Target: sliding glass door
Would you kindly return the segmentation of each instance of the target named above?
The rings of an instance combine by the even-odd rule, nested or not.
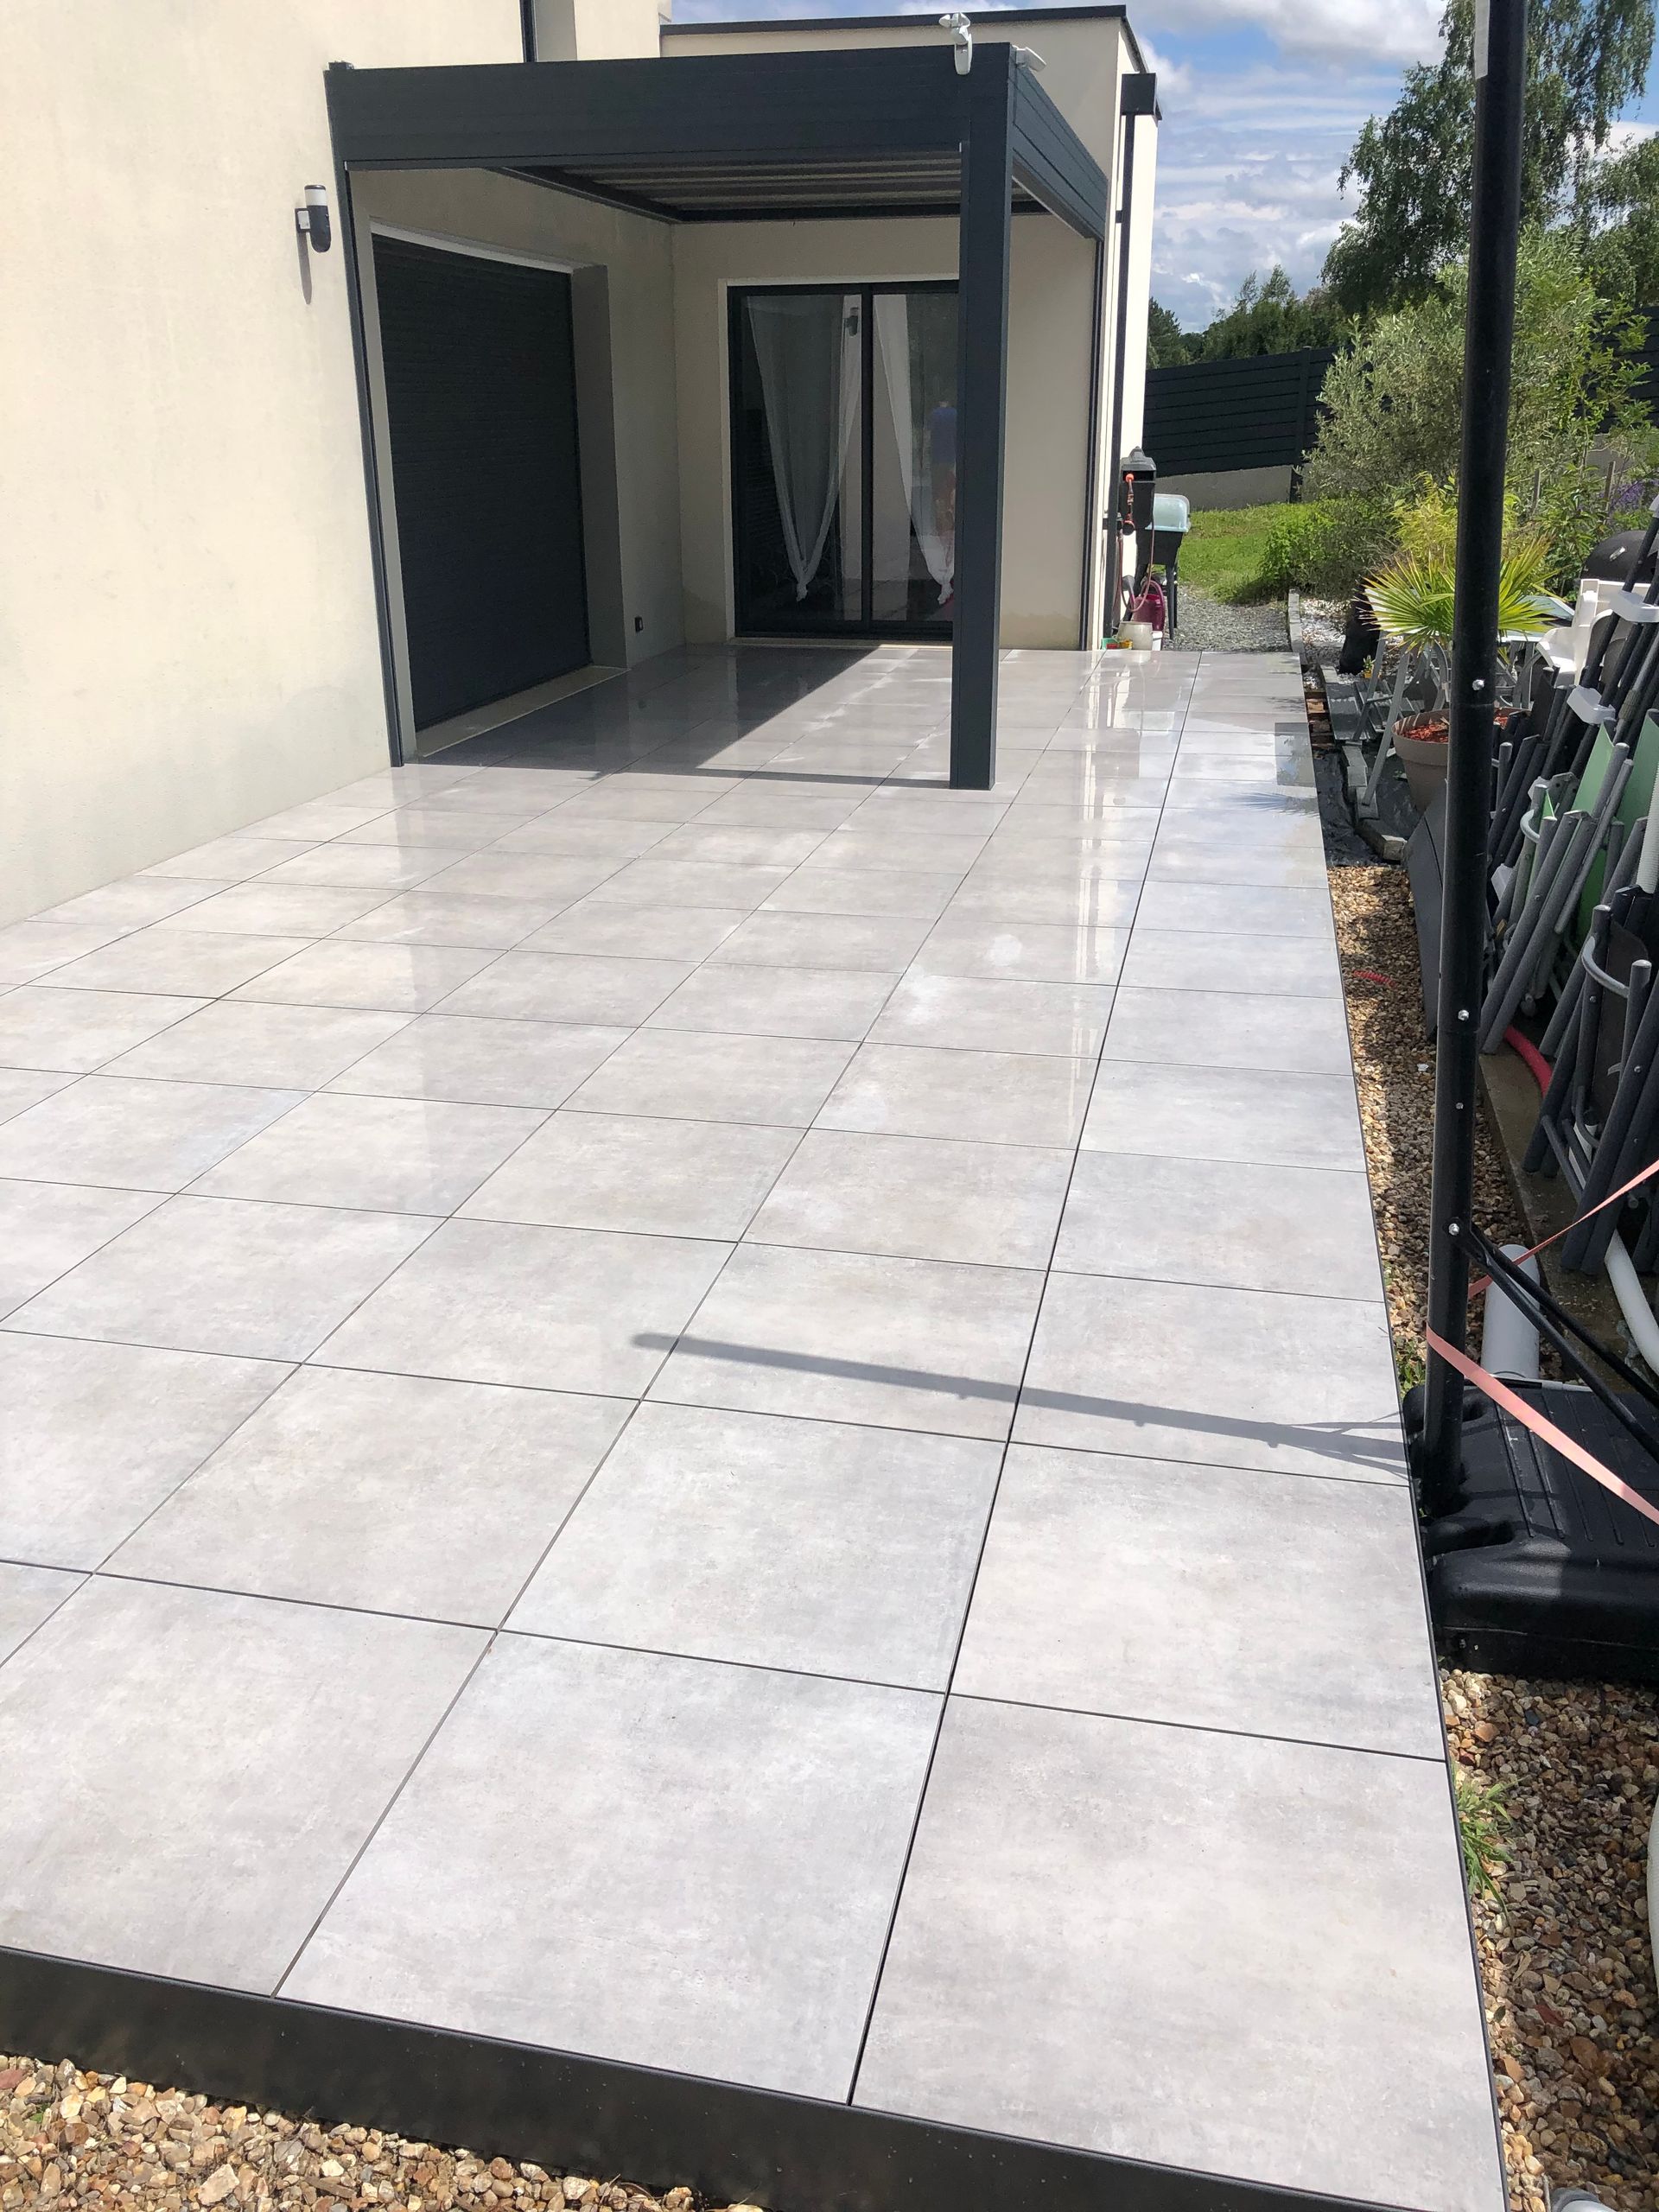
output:
[[[952,619],[956,481],[957,299],[955,284],[734,289],[730,303],[733,499],[737,621],[739,633],[949,636]]]

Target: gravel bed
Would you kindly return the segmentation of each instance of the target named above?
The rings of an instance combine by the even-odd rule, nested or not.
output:
[[[320,2125],[104,2075],[0,2055],[0,2212],[34,2212],[36,2206],[139,2207],[142,2212],[185,2212],[186,2207],[224,2207],[226,2212],[353,2212],[382,2205],[401,2212],[491,2212],[492,2208],[573,2207],[621,2212],[697,2212],[706,2202],[682,2186],[660,2196],[608,2178],[551,2175],[537,2166],[446,2150],[359,2126]],[[759,2212],[739,2204],[728,2212]]]
[[[1284,601],[1258,606],[1239,606],[1223,601],[1183,581],[1179,587],[1179,627],[1169,643],[1178,651],[1282,652],[1289,649],[1289,633]]]
[[[1300,595],[1301,634],[1300,645],[1303,665],[1334,670],[1343,647],[1348,609],[1342,602],[1319,600]]]
[[[1474,1920],[1512,2212],[1547,2212],[1551,2188],[1580,2185],[1619,2212],[1659,2212],[1659,2008],[1646,1913],[1646,1852],[1659,1774],[1659,1693],[1625,1686],[1534,1681],[1443,1670],[1442,1691],[1450,1744],[1466,1790],[1484,1802],[1494,1846],[1485,1857],[1491,1885],[1476,1885]],[[1424,1041],[1411,901],[1403,871],[1382,866],[1332,869],[1330,875],[1389,1313],[1402,1386],[1421,1374],[1434,1052]],[[1521,1226],[1484,1112],[1477,1142],[1477,1205],[1489,1233],[1518,1236]]]

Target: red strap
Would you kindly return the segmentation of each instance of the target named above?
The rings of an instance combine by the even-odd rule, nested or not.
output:
[[[1582,1223],[1592,1218],[1600,1211],[1621,1200],[1639,1185],[1659,1172],[1659,1160],[1656,1160],[1600,1202],[1520,1255],[1513,1263],[1518,1266],[1525,1259],[1535,1256]],[[1469,1294],[1471,1299],[1491,1287],[1493,1278],[1483,1276],[1471,1287]]]
[[[1583,1448],[1528,1402],[1430,1329],[1426,1333],[1427,1345],[1507,1412],[1604,1488],[1656,1524],[1659,1526],[1659,1510]]]

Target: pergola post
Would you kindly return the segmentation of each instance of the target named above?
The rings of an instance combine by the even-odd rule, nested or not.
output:
[[[959,226],[957,461],[950,780],[955,789],[988,790],[995,781],[1006,417],[1015,63],[1008,46],[988,43],[976,51],[969,86]]]

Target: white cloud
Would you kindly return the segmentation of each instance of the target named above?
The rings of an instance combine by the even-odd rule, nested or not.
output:
[[[1150,0],[1131,10],[1137,32],[1142,25],[1187,34],[1211,34],[1228,29],[1253,29],[1266,34],[1282,52],[1315,54],[1374,65],[1381,62],[1400,65],[1427,58],[1438,51],[1442,0]]]

